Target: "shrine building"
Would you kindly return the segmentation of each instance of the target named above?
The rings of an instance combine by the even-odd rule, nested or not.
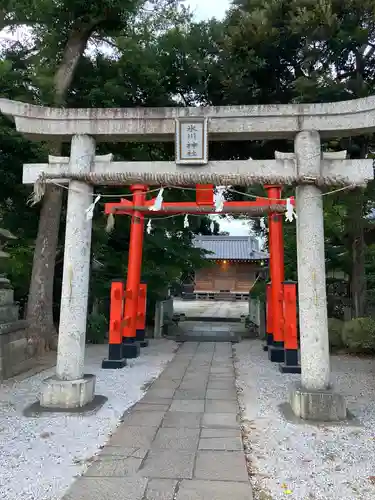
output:
[[[229,236],[220,235],[216,236],[197,236],[194,240],[194,247],[206,250],[206,257],[210,262],[208,266],[196,271],[194,289],[195,298],[217,300],[247,300],[251,288],[260,272],[265,270],[268,266],[269,254],[260,250],[259,239],[253,236]]]

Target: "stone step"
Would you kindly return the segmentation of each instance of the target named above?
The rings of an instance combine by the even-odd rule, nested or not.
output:
[[[195,342],[233,342],[237,343],[241,341],[241,335],[237,333],[233,332],[223,331],[213,331],[209,332],[205,331],[200,332],[198,331],[192,331],[194,332],[182,333],[175,336],[175,340],[178,341],[186,342],[190,341]]]
[[[184,315],[183,321],[188,322],[199,322],[218,323],[216,322],[223,323],[240,323],[242,322],[241,317],[236,318],[234,317],[232,318],[216,316],[217,317],[201,316],[186,316]]]

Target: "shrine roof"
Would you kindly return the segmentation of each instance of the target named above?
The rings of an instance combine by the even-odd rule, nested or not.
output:
[[[227,236],[221,235],[215,236],[209,235],[211,236],[196,236],[193,243],[196,248],[200,248],[209,252],[206,256],[207,259],[212,260],[220,260],[253,261],[264,260],[269,258],[269,254],[259,250],[259,244],[257,238],[249,236]]]

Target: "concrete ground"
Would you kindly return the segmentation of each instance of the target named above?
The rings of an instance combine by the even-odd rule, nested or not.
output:
[[[234,302],[228,301],[209,301],[201,300],[187,301],[174,298],[173,303],[175,313],[184,313],[187,318],[209,318],[232,319],[240,318],[243,315],[247,316],[249,311],[248,310],[249,306],[247,301],[238,301]]]
[[[124,415],[122,424],[88,469],[85,475],[77,480],[63,500],[228,500],[251,500],[252,496],[242,442],[231,343],[204,343],[190,342],[182,345],[173,360],[149,389],[143,399]]]

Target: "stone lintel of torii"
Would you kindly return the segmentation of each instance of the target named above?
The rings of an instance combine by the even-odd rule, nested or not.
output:
[[[111,155],[97,156],[91,166],[90,173],[94,174],[90,180],[91,184],[117,184],[130,185],[141,181],[148,176],[167,176],[170,185],[181,185],[181,178],[194,180],[186,180],[187,185],[198,183],[211,183],[213,175],[219,179],[216,185],[247,185],[264,183],[271,184],[289,184],[298,182],[301,173],[294,154],[284,154],[276,152],[276,160],[241,160],[211,161],[207,164],[199,167],[193,166],[178,165],[174,162],[162,161],[141,161],[137,162],[111,161]],[[331,153],[324,153],[317,178],[327,186],[354,185],[364,185],[373,178],[373,160],[355,160],[335,159]],[[47,183],[53,181],[63,184],[69,184],[69,179],[61,176],[68,172],[74,174],[74,167],[68,157],[49,157],[49,163],[25,164],[23,171],[23,184],[32,184],[36,183],[42,174],[48,174]],[[103,180],[103,176],[108,176],[107,180]],[[200,178],[194,179],[198,174]],[[341,152],[336,156],[342,156]]]
[[[245,105],[206,107],[126,108],[89,108],[85,109],[73,108],[54,108],[38,106],[0,98],[0,112],[14,119],[18,131],[35,140],[56,139],[68,142],[73,135],[92,135],[97,142],[127,142],[135,140],[145,142],[173,141],[175,134],[175,119],[206,117],[209,121],[209,140],[244,140],[286,138],[292,139],[300,130],[317,130],[322,138],[350,136],[375,133],[375,96],[365,98],[331,103],[301,104],[255,105]]]
[[[263,183],[296,184],[298,290],[301,358],[301,382],[291,390],[290,403],[295,414],[304,419],[331,421],[346,419],[347,413],[344,397],[335,393],[331,384],[327,318],[322,189],[347,186],[361,186],[373,179],[372,160],[347,160],[345,152],[322,153],[321,139],[374,133],[375,129],[375,97],[350,101],[320,104],[208,107],[202,108],[60,109],[46,108],[0,99],[0,111],[14,118],[17,130],[33,140],[58,140],[71,143],[71,158],[51,157],[46,164],[25,164],[22,182],[32,184],[43,178],[43,182],[69,183],[60,327],[56,375],[43,383],[40,405],[49,408],[83,408],[94,400],[95,377],[84,374],[84,362],[87,304],[90,267],[91,219],[86,217],[86,211],[93,199],[93,184],[111,183],[128,184],[152,171],[154,180],[168,177],[172,184],[201,183],[240,183],[244,184]],[[219,140],[247,140],[281,138],[294,140],[294,153],[275,152],[275,159],[262,161],[208,161],[208,155],[202,154],[202,164],[193,166],[169,162],[113,162],[110,156],[95,156],[95,142],[138,141],[142,142],[174,141],[179,120],[204,122],[208,132],[205,142]]]

